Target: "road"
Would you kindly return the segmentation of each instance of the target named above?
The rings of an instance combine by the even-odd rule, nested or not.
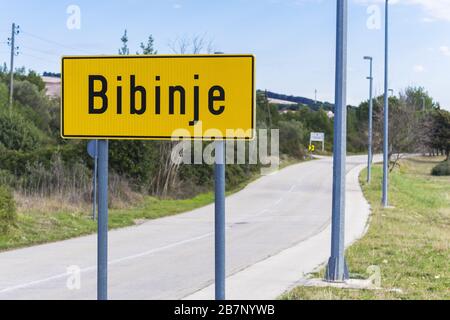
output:
[[[330,224],[331,210],[332,158],[325,158],[291,166],[269,176],[265,176],[252,183],[241,191],[228,197],[226,202],[227,222],[227,275],[231,275],[296,245],[321,232]],[[214,248],[213,225],[214,207],[210,205],[187,213],[146,222],[141,225],[109,231],[109,299],[181,299],[214,283]],[[96,234],[74,239],[6,252],[0,253],[0,299],[96,299]],[[366,156],[353,156],[347,158],[347,172],[366,162]],[[80,276],[79,289],[75,280],[78,270]]]

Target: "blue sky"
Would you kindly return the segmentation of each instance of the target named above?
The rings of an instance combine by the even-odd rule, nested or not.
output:
[[[36,1],[26,0],[2,1],[0,5],[0,62],[9,64],[9,48],[5,42],[9,36],[12,22],[18,23],[22,31],[17,38],[17,45],[21,48],[15,64],[39,71],[59,71],[59,57],[64,54],[117,54],[124,28],[128,30],[130,50],[134,53],[150,33],[154,36],[156,49],[161,53],[172,53],[168,44],[179,38],[201,35],[212,42],[215,50],[230,53],[254,53],[257,59],[257,87],[282,93],[312,97],[317,87],[319,100],[334,101],[335,14],[336,4],[334,0],[124,0],[76,0],[68,1],[42,0]],[[423,85],[446,109],[450,109],[450,22],[450,0],[391,0],[391,86],[396,93],[410,85]],[[368,63],[361,58],[365,55],[373,55],[375,65],[375,91],[381,94],[383,86],[383,0],[349,0],[348,89],[348,103],[355,104],[366,98],[368,90],[367,75]],[[81,12],[80,29],[68,29],[66,24],[69,16],[66,9],[71,5],[77,5]],[[381,21],[376,20],[378,9],[381,14]],[[381,23],[381,29],[376,28],[377,23]]]

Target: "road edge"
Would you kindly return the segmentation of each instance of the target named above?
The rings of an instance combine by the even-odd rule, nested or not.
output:
[[[287,291],[300,284],[306,279],[308,275],[324,265],[329,255],[331,234],[331,227],[329,224],[324,230],[292,247],[284,250],[277,254],[246,268],[227,277],[226,298],[232,300],[268,300],[275,299]],[[345,242],[346,248],[364,236],[370,223],[371,209],[369,202],[365,198],[359,180],[360,173],[367,165],[361,164],[350,170],[346,176],[346,219]],[[182,299],[188,300],[214,300],[214,283]],[[308,256],[308,261],[301,259]]]

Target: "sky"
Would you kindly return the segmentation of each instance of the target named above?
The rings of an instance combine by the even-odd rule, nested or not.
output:
[[[6,62],[9,69],[10,54],[7,40],[11,35],[11,24],[15,21],[20,27],[20,34],[15,38],[19,51],[15,64],[40,72],[46,71],[59,72],[61,55],[117,54],[122,34],[127,28],[131,53],[138,51],[140,42],[145,42],[149,35],[153,35],[158,53],[173,53],[171,44],[178,40],[202,36],[210,45],[210,49],[227,53],[253,53],[256,57],[256,74],[257,88],[276,92],[313,98],[317,88],[319,100],[334,102],[336,0],[119,0],[71,0],[16,0],[12,1],[0,0],[0,63]],[[422,86],[446,109],[450,109],[450,0],[390,0],[390,86],[397,94],[409,86]],[[368,54],[374,58],[374,90],[378,95],[384,91],[384,0],[349,0],[348,48],[348,81],[347,100],[349,104],[357,105],[368,97],[368,62],[362,59]]]

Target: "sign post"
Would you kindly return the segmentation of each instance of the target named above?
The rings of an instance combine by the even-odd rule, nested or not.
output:
[[[226,256],[226,226],[225,203],[225,183],[226,185],[225,176],[226,162],[225,141],[215,141],[215,219],[215,296],[215,300],[225,300],[225,288],[226,270],[225,266]],[[215,52],[215,54],[223,54],[223,52]]]
[[[328,263],[326,273],[326,280],[332,282],[342,282],[348,279],[349,277],[344,255],[345,208],[345,186],[346,164],[346,123],[347,108],[346,103],[346,89],[347,47],[347,20],[348,0],[337,0],[336,55],[335,105],[334,137],[333,154],[333,173],[332,218],[331,253]]]
[[[325,148],[324,150],[325,137],[325,133],[313,132],[311,132],[310,137],[310,145],[311,145],[313,141],[318,142],[322,142],[322,152],[324,152]]]
[[[88,144],[87,151],[88,149],[88,154],[93,158],[94,162],[93,184],[93,210],[92,215],[94,221],[96,218],[97,192],[97,180],[98,174],[97,176],[98,155],[98,140],[90,140]]]
[[[236,55],[216,54],[214,55],[179,55],[97,56],[62,57],[62,71],[61,137],[71,139],[98,139],[98,213],[98,252],[97,295],[99,300],[107,300],[108,262],[108,139],[130,140],[204,140],[215,141],[215,263],[216,299],[225,300],[225,140],[252,140],[255,135],[255,108],[254,57],[250,55]]]
[[[98,263],[97,272],[98,277],[97,292],[97,296],[98,300],[107,300],[108,263],[108,140],[99,140],[98,145],[99,165],[98,170],[99,175],[98,179],[99,185],[99,200],[98,207],[99,211],[98,218],[98,237],[97,246],[98,254],[97,265]]]
[[[216,141],[215,144],[215,216],[215,300],[225,300],[225,280],[226,276],[225,263],[225,242],[226,238],[225,231],[225,174],[225,141]]]

